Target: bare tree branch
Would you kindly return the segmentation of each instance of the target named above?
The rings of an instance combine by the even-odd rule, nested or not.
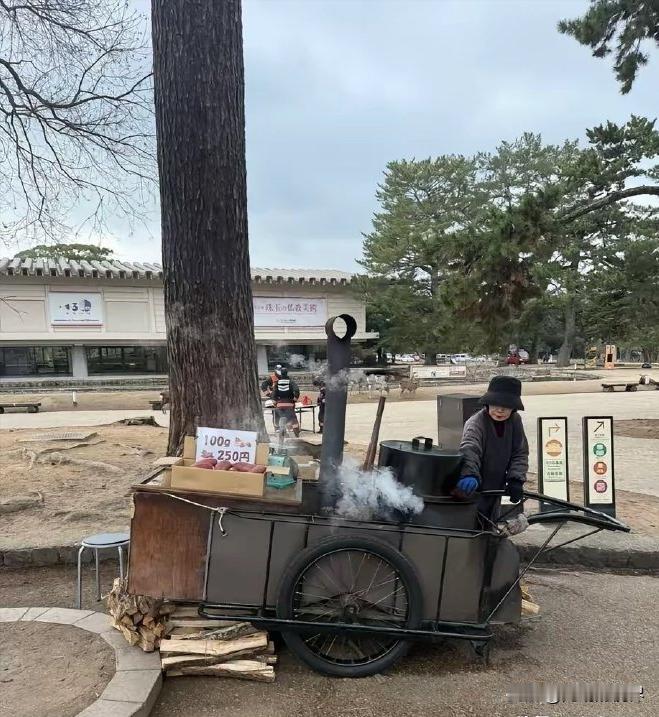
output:
[[[146,19],[128,8],[124,0],[0,0],[0,240],[22,236],[60,238],[65,223],[79,208],[94,204],[94,226],[103,226],[107,215],[125,214],[134,219],[144,220],[138,198],[151,195],[155,174],[155,150],[152,101],[151,58]]]

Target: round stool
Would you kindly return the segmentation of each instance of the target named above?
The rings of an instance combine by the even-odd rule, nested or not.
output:
[[[77,609],[81,609],[82,595],[82,557],[85,549],[93,550],[95,558],[97,601],[101,601],[101,596],[99,566],[99,550],[106,549],[118,549],[119,557],[119,566],[120,576],[123,580],[124,574],[124,569],[123,548],[129,545],[130,541],[130,537],[129,533],[102,533],[84,538],[81,542],[78,553],[77,568],[77,581],[76,604]]]

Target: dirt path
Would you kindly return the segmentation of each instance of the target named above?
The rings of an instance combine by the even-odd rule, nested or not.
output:
[[[98,636],[72,626],[35,622],[0,623],[0,717],[73,717],[95,700],[115,673],[113,649]]]
[[[151,469],[153,461],[165,453],[167,429],[157,427],[112,425],[82,430],[97,434],[86,441],[93,444],[63,451],[64,446],[81,441],[20,443],[20,439],[62,432],[58,431],[17,430],[0,432],[0,545],[4,548],[70,544],[91,533],[122,531],[128,528],[130,513],[129,488]],[[107,468],[59,463],[61,455],[63,460],[72,459],[106,464]],[[33,463],[32,454],[45,450],[54,452],[41,455]]]
[[[638,438],[659,439],[659,419],[635,419],[631,420],[616,421],[615,428],[616,435],[626,436]]]

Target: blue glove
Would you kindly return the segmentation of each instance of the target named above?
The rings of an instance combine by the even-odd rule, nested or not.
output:
[[[456,485],[456,489],[468,496],[474,493],[479,486],[479,482],[477,478],[473,476],[466,476],[461,478]]]

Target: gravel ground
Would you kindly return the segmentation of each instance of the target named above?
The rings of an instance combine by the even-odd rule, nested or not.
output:
[[[180,678],[167,680],[151,717],[302,717],[324,715],[343,717],[400,717],[408,714],[420,717],[519,717],[523,715],[555,717],[655,717],[659,712],[659,650],[656,631],[656,597],[659,585],[656,577],[542,570],[532,572],[527,584],[541,607],[541,615],[516,627],[497,627],[490,666],[484,667],[463,644],[451,643],[418,646],[388,674],[360,680],[329,679],[311,672],[284,649],[274,685],[207,678]],[[562,685],[569,683],[642,684],[647,695],[640,704],[576,705],[504,704],[505,692],[519,683],[544,682]],[[75,578],[73,569],[47,568],[36,570],[0,570],[0,605],[9,607],[27,604],[70,606]],[[104,587],[109,587],[113,573],[111,565],[104,568]],[[90,599],[92,579],[88,573],[86,607],[97,607]]]

